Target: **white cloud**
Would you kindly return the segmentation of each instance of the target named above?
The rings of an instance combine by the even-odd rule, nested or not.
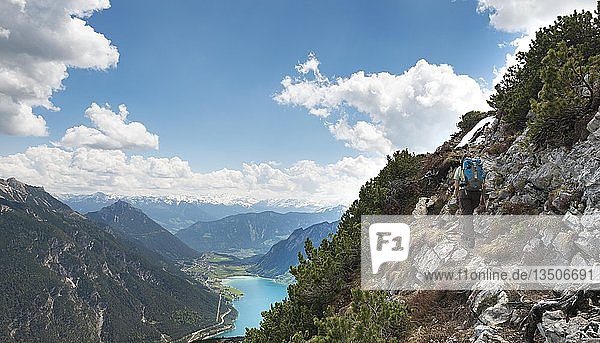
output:
[[[42,107],[52,110],[59,110],[50,100],[53,93],[63,88],[62,82],[68,75],[67,68],[81,68],[104,69],[116,66],[119,56],[117,49],[104,35],[96,32],[83,20],[95,12],[109,8],[110,4],[108,0],[68,0],[64,1],[24,0],[0,1],[0,42],[0,133],[12,135],[29,135],[40,136],[47,135],[46,122],[42,117],[33,113],[33,108]]]
[[[298,64],[295,68],[299,74],[305,75],[312,72],[315,78],[320,81],[325,81],[325,79],[320,72],[319,67],[320,63],[316,57],[316,55],[314,52],[310,52],[307,60],[303,63]]]
[[[342,118],[335,123],[328,126],[329,131],[333,134],[336,139],[345,141],[347,146],[357,150],[366,152],[371,151],[381,155],[391,154],[395,149],[390,140],[385,137],[385,133],[379,128],[371,123],[363,121],[358,121],[355,125],[351,126],[348,123],[346,118]]]
[[[129,113],[125,105],[120,105],[118,113],[113,112],[108,105],[101,107],[93,102],[90,107],[85,111],[86,116],[91,120],[95,127],[78,126],[67,129],[65,134],[61,140],[56,145],[70,148],[85,147],[110,150],[119,149],[158,149],[159,145],[159,137],[155,134],[149,133],[146,128],[142,123],[136,122],[127,123],[126,120]]]
[[[422,60],[401,75],[396,75],[385,72],[370,74],[359,71],[346,78],[339,78],[333,81],[321,75],[318,69],[319,61],[312,53],[306,62],[296,67],[300,74],[298,78],[286,77],[282,81],[283,90],[274,96],[274,100],[280,104],[302,106],[308,109],[309,113],[322,118],[330,118],[332,114],[343,112],[347,107],[368,115],[370,122],[360,121],[352,124],[343,115],[335,120],[336,124],[327,125],[336,138],[346,141],[348,145],[358,150],[371,152],[376,154],[389,153],[390,149],[408,147],[411,151],[420,152],[432,150],[449,137],[461,115],[471,110],[485,110],[489,108],[486,102],[488,91],[482,89],[477,81],[466,75],[457,75],[451,66],[445,64],[435,65]],[[308,80],[305,76],[309,71],[313,72],[314,78]]]
[[[84,194],[98,191],[122,195],[167,195],[217,199],[222,202],[237,199],[274,200],[291,199],[322,206],[348,204],[355,199],[361,186],[385,165],[385,158],[347,157],[335,163],[322,165],[310,160],[299,161],[286,168],[277,166],[273,163],[244,163],[240,170],[223,169],[206,173],[195,173],[186,161],[177,157],[165,158],[130,156],[119,150],[102,150],[83,147],[72,151],[43,145],[29,148],[23,153],[0,157],[0,178],[15,177],[29,184],[44,186],[49,192]]]
[[[592,11],[596,9],[596,0],[530,0],[526,1],[520,0],[479,0],[478,5],[478,11],[482,13],[489,13],[490,22],[493,27],[499,30],[509,32],[514,32],[533,33],[538,29],[549,24],[553,23],[557,16],[571,14],[575,10],[587,10]]]
[[[505,65],[499,68],[494,67],[494,74],[495,76],[492,82],[494,86],[501,82],[504,75],[507,71],[509,67],[517,64],[517,59],[516,57],[519,52],[525,52],[529,50],[529,46],[534,38],[535,34],[531,33],[532,34],[526,34],[513,40],[510,44],[514,49],[514,51],[505,55]]]
[[[572,14],[574,10],[583,10],[594,11],[597,5],[595,0],[530,0],[526,1],[518,0],[478,0],[478,12],[483,13],[488,13],[491,25],[497,30],[507,32],[522,33],[522,35],[510,43],[515,48],[514,52],[507,54],[505,60],[505,65],[496,69],[493,84],[495,85],[499,83],[509,67],[516,64],[516,53],[528,50],[530,42],[535,38],[535,32],[539,29],[553,23],[558,15],[567,15]]]

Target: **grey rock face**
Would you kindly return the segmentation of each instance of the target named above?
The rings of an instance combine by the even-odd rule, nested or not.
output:
[[[447,239],[452,233],[459,234],[460,230],[449,226],[445,236],[434,242],[430,240],[427,246],[415,246],[413,267],[420,273],[442,270],[450,263],[455,262],[474,270],[479,266],[495,265],[533,266],[542,264],[527,264],[541,261],[550,266],[589,266],[600,260],[600,112],[588,123],[587,130],[591,133],[588,140],[577,142],[571,149],[559,148],[536,151],[529,145],[526,131],[519,135],[505,152],[498,155],[486,154],[486,148],[507,138],[500,122],[494,125],[478,139],[486,144],[470,147],[469,152],[482,158],[488,175],[486,186],[489,202],[485,214],[522,214],[563,215],[563,227],[542,227],[521,232],[523,238],[515,239],[511,232],[476,229],[476,245],[488,243],[505,234],[506,246],[521,252],[505,258],[502,247],[497,247],[498,258],[477,262],[474,251],[465,249],[460,241],[454,242]],[[513,337],[503,337],[505,328],[521,321],[526,317],[512,304],[519,301],[511,295],[511,302],[504,301],[506,294],[500,299],[502,284],[495,288],[491,288],[484,291],[472,291],[471,310],[478,313],[478,325],[473,328],[473,342],[494,342],[513,341]],[[592,310],[588,313],[566,314],[559,310],[545,312],[537,328],[545,342],[583,342],[594,339],[600,343],[600,326],[594,322],[594,316],[600,315],[600,310]],[[421,197],[412,215],[424,215],[431,212],[431,198]],[[455,212],[457,205],[451,201],[439,207],[443,216]],[[426,195],[452,200],[452,186],[448,187],[447,193],[441,194],[445,189],[440,188],[441,192]],[[487,246],[490,251],[495,251],[493,247]]]
[[[475,338],[474,343],[509,343],[507,341],[497,334],[494,328],[489,326],[483,325],[478,325],[475,330]]]
[[[538,324],[538,328],[547,343],[566,343],[589,342],[599,342],[600,336],[597,331],[598,323],[594,321],[587,319],[582,315],[578,315],[567,319],[566,315],[560,310],[548,311],[544,313],[541,323]]]
[[[599,133],[600,125],[600,111],[596,113],[596,114],[590,121],[587,125],[587,129],[590,133],[590,137],[592,137],[596,139],[600,138],[600,131]]]
[[[573,253],[573,240],[574,232],[559,232],[556,237],[552,243],[558,253],[559,252],[564,257],[569,259]]]
[[[560,309],[555,311],[548,311],[544,313],[542,318],[542,322],[538,324],[538,328],[547,343],[564,343],[566,340],[566,331],[567,329],[566,316]]]
[[[511,311],[507,307],[503,305],[495,305],[484,310],[482,314],[480,315],[479,319],[489,325],[498,325],[506,322],[510,319],[511,315]]]
[[[420,197],[412,213],[414,215],[426,215],[427,213],[427,203],[429,199],[426,197]]]
[[[591,231],[585,230],[578,235],[574,242],[575,246],[585,254],[589,257],[594,259],[598,259],[600,255],[600,231]]]

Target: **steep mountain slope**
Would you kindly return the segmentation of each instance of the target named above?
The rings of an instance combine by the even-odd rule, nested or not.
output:
[[[322,240],[327,238],[332,234],[336,232],[339,221],[331,223],[329,222],[324,222],[295,230],[288,238],[277,243],[252,267],[248,269],[251,273],[255,273],[261,276],[270,278],[285,274],[289,271],[290,267],[298,264],[298,253],[302,253],[306,257],[304,249],[306,240],[309,239],[312,243],[314,247],[319,247]]]
[[[200,254],[186,245],[173,235],[147,216],[140,210],[123,201],[120,200],[111,205],[103,208],[100,211],[87,213],[86,217],[97,223],[100,226],[110,228],[115,235],[123,236],[134,241],[136,243],[147,249],[174,260],[187,260],[199,257]]]
[[[282,239],[286,238],[296,229],[300,227],[306,227],[319,222],[339,220],[337,210],[335,210],[316,213],[309,213],[291,212],[283,214],[269,211],[258,213],[249,213],[230,216],[217,221],[205,222],[199,222],[176,233],[176,236],[188,245],[198,251],[212,251],[234,253],[247,249],[254,253],[266,253],[273,244]]]
[[[25,185],[14,179],[0,180],[0,295],[0,342],[146,342],[159,340],[163,337],[178,338],[214,323],[219,300],[219,296],[180,272],[174,264],[147,250],[117,239],[45,192],[42,188]]]
[[[311,212],[336,211],[338,219],[344,210],[341,206],[330,208],[325,208],[295,201],[265,201],[253,202],[240,200],[223,203],[223,199],[203,199],[142,196],[113,196],[98,192],[90,195],[61,195],[60,199],[75,210],[81,213],[93,212],[110,205],[119,200],[124,201],[141,210],[151,218],[169,231],[174,232],[187,227],[199,221],[211,221],[237,214],[268,211],[282,212]]]
[[[453,197],[453,172],[464,154],[481,156],[489,173],[487,184],[488,207],[478,209],[477,214],[504,215],[527,214],[541,216],[555,215],[567,228],[506,227],[495,232],[477,232],[476,249],[482,242],[489,251],[500,254],[510,251],[510,260],[521,264],[528,255],[536,255],[551,266],[591,266],[598,262],[600,254],[600,100],[600,1],[596,13],[584,12],[558,17],[552,25],[538,31],[528,50],[517,57],[519,63],[508,70],[489,102],[496,110],[483,114],[479,121],[482,131],[471,136],[467,148],[455,150],[470,129],[477,126],[477,122],[463,126],[466,114],[458,125],[462,130],[431,154],[417,155],[404,151],[393,154],[378,175],[363,186],[358,199],[342,217],[338,230],[331,241],[307,252],[308,258],[291,270],[297,282],[289,287],[289,297],[264,313],[260,328],[249,330],[245,342],[334,342],[338,341],[399,342],[583,342],[600,340],[600,293],[595,286],[558,292],[550,291],[501,290],[497,284],[488,289],[467,291],[365,292],[360,290],[360,268],[361,216],[383,214],[421,215],[428,214],[442,220],[459,209]],[[410,268],[426,267],[435,271],[441,260],[462,256],[465,265],[476,261],[466,248],[458,256],[444,255],[464,248],[460,242],[450,242],[448,231],[434,237],[425,229],[414,239],[411,230],[411,256],[422,256],[421,266],[409,264]],[[481,121],[486,116],[488,125]]]
[[[558,296],[552,292],[513,292],[500,290],[463,292],[433,291],[392,294],[383,291],[380,297],[360,292],[360,228],[361,214],[424,214],[445,216],[456,213],[458,207],[452,196],[452,174],[465,150],[453,150],[466,132],[462,132],[441,146],[435,153],[415,156],[405,152],[396,153],[379,175],[361,189],[360,197],[343,216],[338,230],[330,243],[307,252],[308,258],[291,270],[297,282],[289,287],[289,298],[264,314],[260,329],[252,329],[245,339],[249,342],[290,342],[289,337],[303,337],[306,341],[315,336],[335,341],[344,337],[363,338],[373,334],[373,342],[403,342],[458,341],[495,336],[495,342],[533,341],[534,336],[551,339],[559,329],[559,342],[564,342],[568,333],[574,343],[582,337],[600,338],[600,333],[587,329],[597,323],[599,295],[597,291],[564,292]],[[493,238],[510,245],[510,249],[487,244],[486,249],[495,249],[500,252],[521,249],[522,253],[511,256],[511,263],[526,265],[518,261],[540,251],[548,265],[591,265],[597,261],[600,251],[600,155],[600,112],[587,126],[589,134],[586,140],[577,142],[570,150],[562,147],[530,153],[525,143],[527,132],[514,137],[508,136],[506,124],[498,122],[472,138],[469,150],[471,155],[481,156],[489,174],[487,183],[488,205],[486,210],[479,209],[479,214],[494,214],[564,215],[564,220],[570,222],[570,229],[563,232],[548,228],[522,232],[482,232],[485,238],[477,237],[476,248]],[[441,258],[430,253],[443,250],[448,254],[467,250],[460,241],[456,242],[430,232],[412,231],[411,256],[429,256],[409,264],[417,270],[437,269]],[[464,266],[476,262],[468,253],[464,258]],[[368,308],[382,308],[380,312],[368,316]],[[411,308],[410,325],[400,318],[406,318]],[[498,152],[496,144],[507,146]],[[487,326],[475,328],[481,321]]]

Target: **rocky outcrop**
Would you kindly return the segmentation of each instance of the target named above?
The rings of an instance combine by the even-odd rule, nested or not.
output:
[[[587,130],[590,134],[589,139],[594,140],[600,139],[600,112],[597,112],[590,122],[587,124],[586,128]]]
[[[548,311],[543,314],[542,321],[537,325],[541,335],[545,338],[545,342],[552,343],[573,343],[597,341],[600,340],[600,334],[599,330],[600,322],[596,320],[589,320],[590,313],[582,313],[569,318],[562,310],[557,310],[553,311]]]
[[[547,265],[590,266],[600,261],[600,111],[587,125],[589,134],[585,140],[576,143],[571,149],[563,148],[535,151],[529,147],[526,131],[515,137],[507,134],[509,130],[500,122],[487,121],[485,129],[469,142],[468,153],[481,157],[488,173],[486,184],[487,207],[475,213],[488,215],[509,214],[558,215],[563,225],[559,227],[538,227],[513,241],[506,232],[478,231],[478,246],[505,237],[511,250],[519,252],[501,260],[503,264],[529,265],[537,259]],[[562,293],[522,291],[503,291],[501,285],[490,285],[470,292],[469,305],[475,319],[468,329],[472,342],[511,342],[538,337],[546,343],[600,341],[600,303],[597,292],[581,289],[575,293],[568,291]],[[411,243],[411,254],[414,258],[414,272],[418,274],[438,270],[450,263],[473,266],[495,264],[500,260],[480,260],[461,240],[456,228],[447,224],[444,234],[439,236],[429,233]],[[452,169],[438,165],[425,175],[443,175],[441,183],[418,200],[412,215],[438,214],[442,217],[456,212],[458,207],[452,198]],[[428,158],[458,164],[459,157],[467,150],[457,151],[450,149],[460,137],[454,137],[454,142],[450,141]],[[497,246],[498,253],[502,253],[502,246]],[[495,248],[488,244],[487,249]]]

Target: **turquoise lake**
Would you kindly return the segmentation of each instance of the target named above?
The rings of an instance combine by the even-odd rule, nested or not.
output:
[[[237,300],[233,301],[233,305],[239,313],[238,318],[235,323],[235,329],[223,334],[218,337],[227,337],[244,336],[246,328],[258,327],[261,319],[261,312],[269,309],[271,304],[283,300],[287,295],[287,285],[270,279],[248,276],[241,276],[224,279],[223,283],[227,285],[238,289],[242,291],[244,296]]]

